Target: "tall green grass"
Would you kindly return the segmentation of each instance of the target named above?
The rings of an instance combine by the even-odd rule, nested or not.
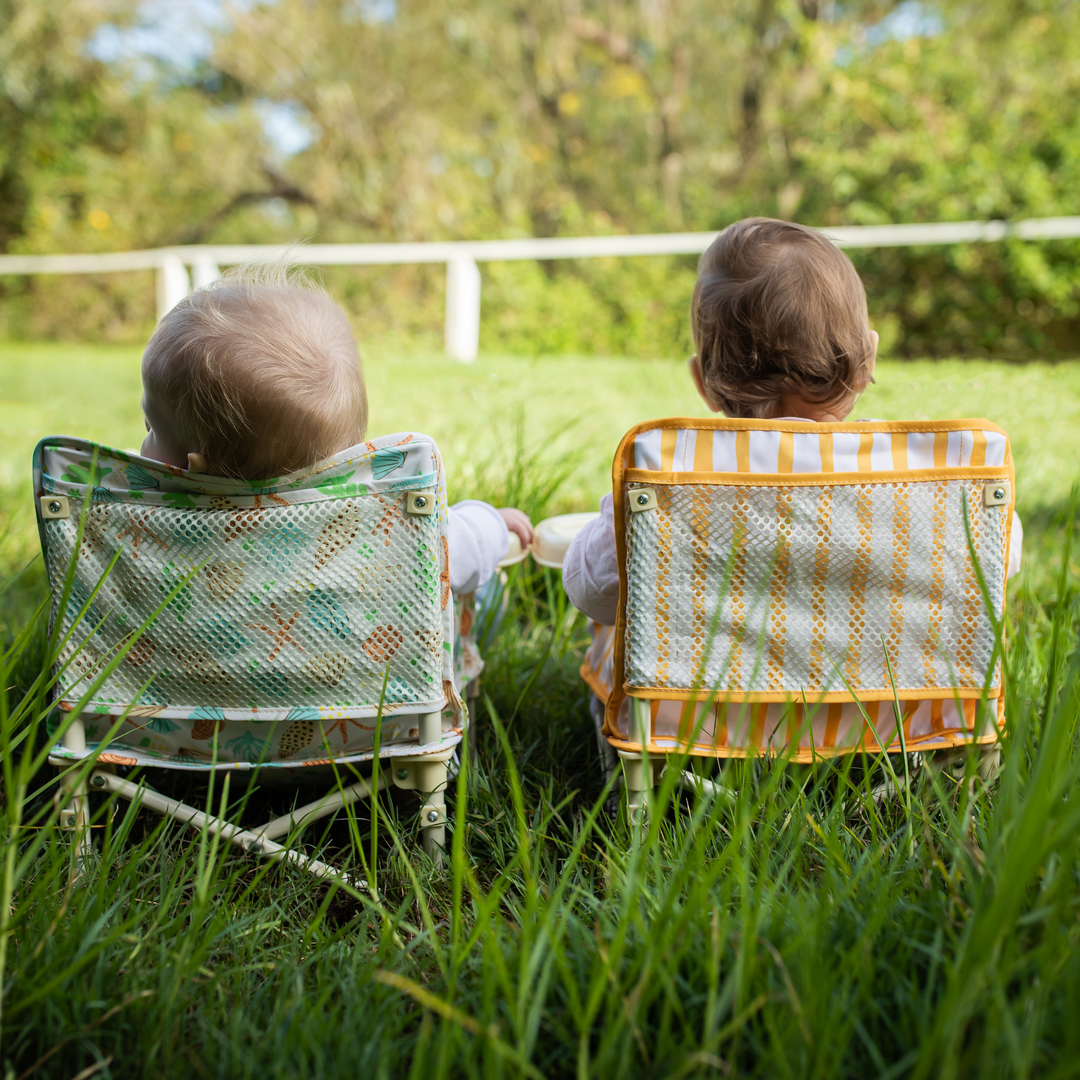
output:
[[[1057,573],[1037,575],[1011,601],[1003,772],[989,788],[977,779],[974,759],[962,778],[915,767],[909,797],[872,798],[882,764],[855,758],[809,771],[766,762],[733,762],[725,770],[735,803],[687,799],[666,780],[639,845],[600,770],[578,666],[584,642],[582,621],[566,604],[556,574],[523,566],[511,570],[509,610],[489,638],[476,745],[457,780],[447,865],[438,871],[416,850],[416,798],[384,798],[350,822],[322,823],[304,836],[308,847],[343,866],[377,870],[378,897],[265,862],[109,798],[92,796],[92,850],[80,855],[56,825],[60,801],[49,769],[29,769],[29,749],[48,746],[41,693],[49,650],[43,616],[9,620],[0,673],[0,737],[5,753],[2,858],[10,902],[0,914],[4,943],[0,1058],[6,1077],[546,1076],[572,1077],[1072,1075],[1080,1000],[1080,812],[1074,792],[1080,779],[1080,603],[1066,527],[1045,531],[1040,551],[1055,549]],[[256,822],[293,797],[282,789],[226,791],[184,778],[187,797]],[[547,484],[569,461],[545,459],[514,472],[505,496],[542,512]],[[378,818],[374,869],[369,865],[373,812]]]

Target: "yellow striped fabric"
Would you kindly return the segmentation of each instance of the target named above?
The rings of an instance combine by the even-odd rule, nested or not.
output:
[[[1002,432],[977,429],[896,432],[886,431],[815,431],[819,424],[788,424],[786,428],[724,430],[655,428],[638,432],[633,441],[632,468],[663,472],[805,473],[896,471],[975,466],[1002,466],[1006,463],[1007,439]],[[858,423],[844,426],[857,429]]]

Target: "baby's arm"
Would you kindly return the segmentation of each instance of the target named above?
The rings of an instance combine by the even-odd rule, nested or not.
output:
[[[496,571],[498,562],[507,556],[509,533],[511,529],[523,540],[523,548],[531,540],[532,530],[528,517],[520,511],[511,509],[499,510],[480,500],[465,500],[449,507],[449,553],[451,590],[458,595],[473,592],[487,581]]]
[[[612,495],[607,494],[600,500],[600,517],[589,523],[573,540],[563,561],[563,586],[572,604],[591,619],[604,625],[615,625],[618,606],[619,580]]]

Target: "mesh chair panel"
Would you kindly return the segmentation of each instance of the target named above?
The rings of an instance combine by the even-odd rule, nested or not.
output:
[[[910,692],[1000,685],[1000,671],[990,671],[995,638],[968,543],[964,514],[996,617],[1000,617],[1006,566],[1007,506],[983,506],[983,484],[960,480],[785,487],[699,484],[657,486],[655,512],[627,514],[626,684],[627,688],[792,695],[847,691]]]
[[[81,707],[99,718],[87,727],[91,738],[109,738],[121,755],[134,752],[174,763],[328,760],[365,755],[375,738],[377,716],[384,743],[416,741],[415,715],[458,704],[452,685],[453,606],[449,601],[446,498],[438,450],[423,436],[405,435],[376,440],[307,472],[257,486],[190,474],[113,450],[71,440],[45,440],[36,456],[38,492],[65,496],[70,513],[50,518],[39,508],[43,547],[62,640],[57,688],[61,708]],[[426,513],[409,512],[409,492],[421,495]],[[61,603],[70,566],[70,599]]]

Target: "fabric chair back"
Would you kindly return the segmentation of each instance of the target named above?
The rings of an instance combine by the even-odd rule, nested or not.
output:
[[[1006,434],[987,420],[821,424],[779,421],[669,419],[638,425],[623,438],[612,471],[620,567],[620,604],[609,673],[596,649],[582,672],[592,684],[610,682],[604,733],[618,750],[662,752],[680,748],[719,757],[787,751],[796,760],[883,745],[927,748],[995,738],[1003,713],[1000,637],[1014,492],[1012,459]],[[636,732],[629,720],[628,696],[650,702],[649,731]]]
[[[459,741],[465,718],[453,684],[454,607],[450,601],[445,480],[438,448],[426,435],[406,433],[375,439],[291,476],[254,483],[203,476],[77,439],[45,438],[34,453],[34,481],[41,538],[52,595],[52,617],[63,642],[55,690],[61,709],[83,710],[89,752],[105,750],[104,761],[186,768],[309,765],[374,757],[418,752],[418,715],[445,711],[440,749]],[[57,746],[55,757],[79,756],[79,751]]]

